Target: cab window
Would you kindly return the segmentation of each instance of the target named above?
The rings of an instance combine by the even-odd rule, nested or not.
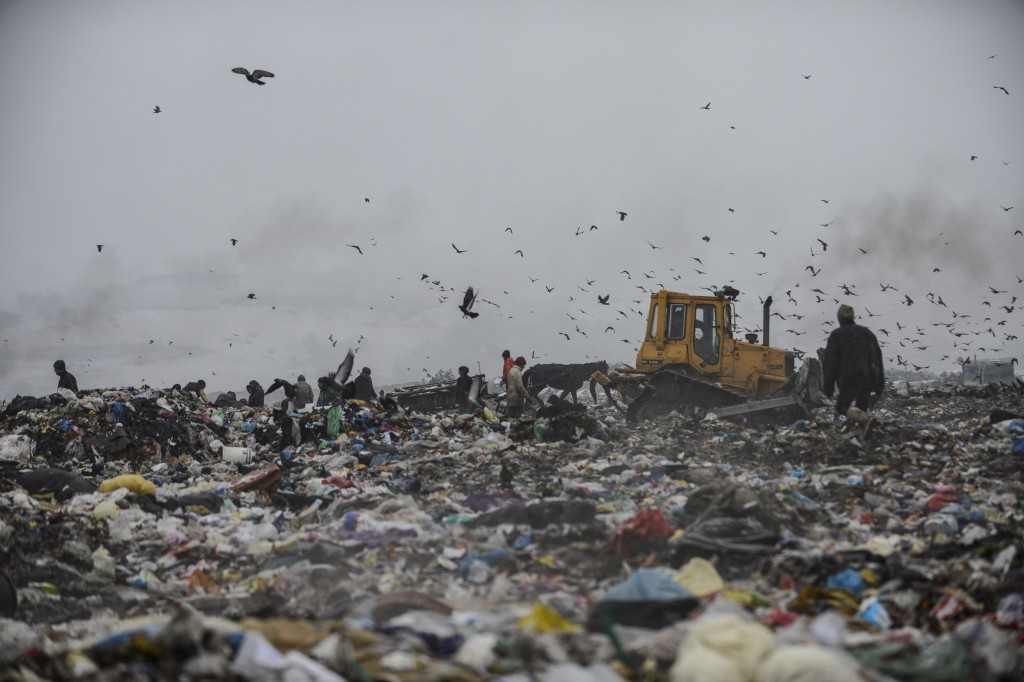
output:
[[[653,340],[656,338],[657,330],[658,304],[656,302],[651,308],[649,334],[648,339]]]
[[[666,325],[666,335],[668,339],[673,340],[684,339],[686,330],[686,304],[672,304],[668,306],[668,315]]]
[[[716,326],[717,322],[716,307],[710,304],[698,304],[695,310],[694,339],[694,352],[708,364],[717,364],[719,359],[720,337]]]

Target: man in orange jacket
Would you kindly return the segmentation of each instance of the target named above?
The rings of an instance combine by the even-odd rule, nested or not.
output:
[[[504,360],[502,378],[502,383],[507,385],[507,378],[509,371],[514,365],[514,361],[509,350],[503,350],[502,356]]]

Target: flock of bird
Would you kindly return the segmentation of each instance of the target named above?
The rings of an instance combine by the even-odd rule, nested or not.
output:
[[[833,324],[835,308],[841,301],[855,304],[861,321],[875,329],[892,365],[926,371],[931,365],[915,362],[915,353],[922,353],[942,342],[950,351],[941,357],[942,361],[973,353],[999,353],[1017,337],[1010,315],[1024,307],[1007,287],[988,286],[991,297],[980,302],[992,312],[952,310],[938,291],[903,291],[892,284],[855,282],[826,285],[823,275],[836,259],[869,258],[874,250],[857,245],[857,253],[837,253],[829,248],[833,239],[826,232],[805,245],[811,259],[798,273],[791,265],[793,255],[803,248],[786,239],[783,228],[765,230],[763,244],[781,236],[777,250],[759,244],[748,251],[767,266],[753,275],[764,278],[772,265],[786,270],[794,283],[784,290],[785,302],[771,314],[782,321],[800,321],[813,310],[823,317],[819,346]],[[716,252],[718,241],[727,242],[732,257],[740,247],[734,239],[718,239],[712,231],[689,244],[682,241],[665,246],[644,237],[650,259],[671,257],[673,265],[660,270],[652,265],[638,270],[625,269],[582,278],[568,294],[561,283],[542,282],[540,276],[525,275],[530,286],[540,282],[555,308],[563,308],[567,326],[549,331],[567,342],[590,339],[590,334],[617,334],[616,325],[627,330],[621,341],[636,350],[644,332],[649,296],[662,288],[692,293],[713,292],[723,284],[734,284],[736,273],[726,265],[705,266],[705,259],[724,258],[723,252]],[[439,305],[447,305],[452,294],[461,294],[461,301],[453,303],[467,320],[487,319],[487,314],[475,308],[478,302],[494,307],[493,314],[516,319],[502,310],[502,303],[480,297],[481,289],[474,285],[456,288],[438,277],[423,273],[418,282],[436,296]],[[895,314],[891,320],[855,302],[860,299],[873,306],[887,300],[909,308],[922,300],[935,307],[927,330]],[[266,70],[237,67],[231,71],[260,86],[275,75]],[[603,234],[597,224],[566,229],[566,238],[586,240],[591,233]],[[642,230],[625,223],[631,212],[614,210],[618,225],[639,241]],[[817,226],[826,230],[837,224],[843,227],[843,215],[831,215]],[[792,325],[782,332],[799,338],[809,332],[803,325]],[[737,332],[763,332],[756,324],[749,327],[736,315]],[[711,272],[728,274],[731,279],[712,284],[706,280]],[[521,245],[507,251],[527,264],[529,260]],[[358,256],[368,256],[360,244],[345,243]],[[471,251],[449,243],[457,258]],[[643,216],[643,209],[632,209],[631,224]],[[513,227],[504,227],[502,234],[515,239]],[[729,215],[735,215],[738,204],[724,208]],[[343,366],[330,376],[347,377]],[[696,109],[711,112],[711,100]],[[817,199],[822,206],[830,206],[832,198]],[[242,239],[230,236],[230,246],[237,246]],[[455,278],[458,268],[450,266],[444,268]],[[692,274],[682,266],[684,262],[693,262]],[[339,342],[332,334],[327,337],[333,348]],[[256,302],[256,292],[249,292],[245,298]],[[1006,215],[1014,206],[998,206]],[[1018,229],[1011,234],[1024,238],[1024,231]],[[1009,96],[1007,87],[992,86]],[[591,358],[582,345],[578,354]],[[1016,286],[1024,285],[1024,278],[1017,276]],[[163,113],[161,106],[155,106],[152,113]],[[106,245],[96,244],[97,251],[102,253]],[[775,335],[773,345],[783,345]],[[799,355],[811,348],[797,349]],[[980,157],[971,153],[970,162]],[[800,74],[805,81],[813,76]],[[599,290],[594,288],[602,278]]]

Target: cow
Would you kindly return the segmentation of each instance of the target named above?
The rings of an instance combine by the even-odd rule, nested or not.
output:
[[[524,372],[523,381],[528,392],[535,398],[543,388],[550,387],[561,391],[560,398],[564,399],[567,394],[571,394],[574,403],[578,403],[577,396],[577,391],[585,381],[590,380],[589,388],[592,398],[596,404],[597,400],[595,387],[596,381],[592,376],[595,372],[608,373],[608,362],[602,361],[588,363],[574,364],[543,364],[535,365]],[[619,407],[607,386],[603,386],[604,391],[610,402]]]

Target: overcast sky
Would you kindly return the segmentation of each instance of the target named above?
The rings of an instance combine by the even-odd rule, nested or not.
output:
[[[711,2],[76,2],[28,0],[0,4],[0,398],[54,391],[53,359],[63,358],[82,387],[175,383],[204,378],[212,390],[240,389],[251,379],[322,375],[358,344],[357,366],[370,365],[377,385],[415,380],[461,363],[495,376],[504,347],[535,362],[633,361],[650,292],[659,287],[696,293],[728,282],[740,290],[741,325],[760,327],[759,296],[774,295],[773,344],[810,351],[823,344],[840,299],[880,334],[885,355],[943,371],[960,355],[1023,356],[1024,283],[1024,155],[1024,2],[1004,1]],[[463,319],[456,305],[469,284],[479,288],[475,320]],[[274,72],[261,87],[230,71],[237,66]]]

